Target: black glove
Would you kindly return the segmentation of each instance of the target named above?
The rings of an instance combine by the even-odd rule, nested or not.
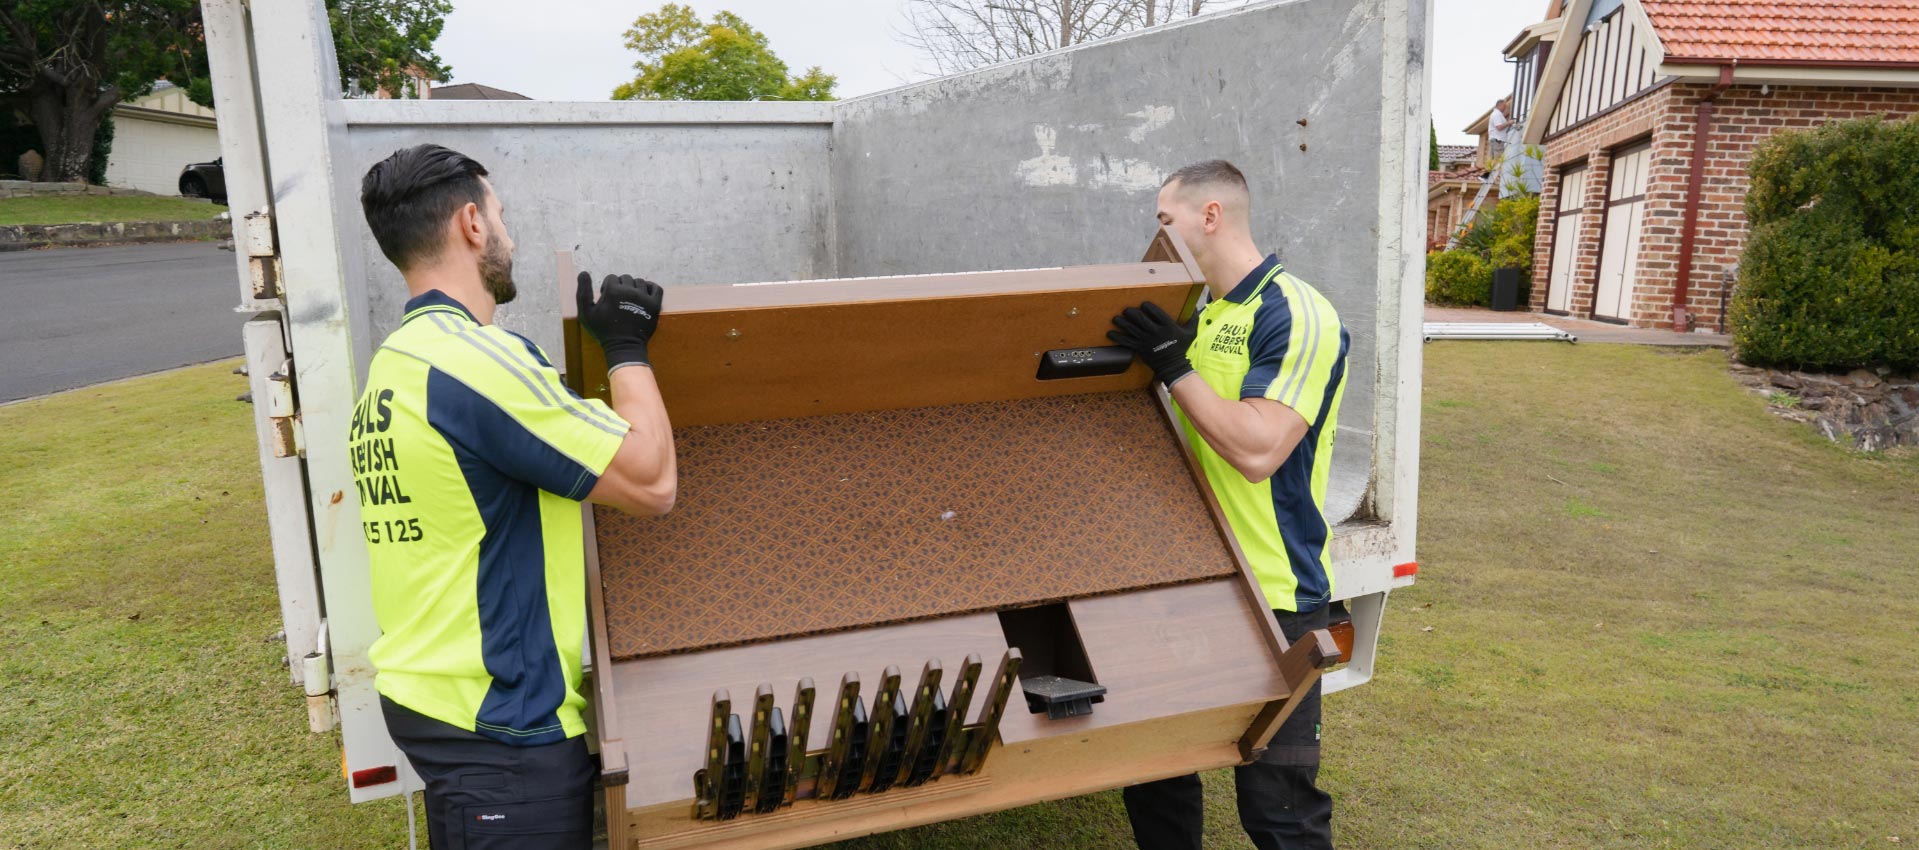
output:
[[[601,345],[610,371],[622,365],[637,363],[651,367],[646,346],[657,327],[663,301],[663,287],[652,282],[626,275],[607,275],[603,280],[599,301],[594,301],[590,273],[582,271],[578,277],[577,302],[579,321]]]
[[[1177,381],[1194,371],[1187,357],[1188,348],[1197,335],[1193,328],[1182,326],[1158,306],[1149,302],[1139,307],[1126,309],[1112,320],[1116,328],[1106,334],[1110,340],[1131,350],[1153,370],[1156,378],[1169,388]]]

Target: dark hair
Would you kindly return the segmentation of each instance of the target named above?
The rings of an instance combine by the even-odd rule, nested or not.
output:
[[[1195,186],[1203,184],[1223,184],[1236,187],[1250,194],[1247,182],[1242,172],[1228,161],[1221,159],[1214,159],[1191,164],[1181,168],[1169,175],[1162,183],[1162,188],[1177,181],[1183,186]]]
[[[435,259],[444,248],[444,227],[449,217],[467,202],[485,206],[486,189],[480,178],[489,172],[482,164],[460,153],[436,144],[424,144],[399,150],[370,168],[363,179],[360,199],[365,219],[386,257],[403,272],[416,264]]]

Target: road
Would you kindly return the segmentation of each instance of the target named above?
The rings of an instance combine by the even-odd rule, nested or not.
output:
[[[0,253],[0,401],[9,401],[241,354],[241,315],[232,310],[239,301],[233,256],[210,241],[152,245],[56,249]]]

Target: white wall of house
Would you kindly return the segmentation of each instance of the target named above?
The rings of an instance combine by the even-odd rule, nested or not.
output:
[[[213,111],[195,104],[179,88],[168,88],[118,106],[114,110],[115,133],[106,173],[106,183],[111,186],[137,189],[164,195],[178,195],[178,179],[185,165],[210,161],[221,155]]]

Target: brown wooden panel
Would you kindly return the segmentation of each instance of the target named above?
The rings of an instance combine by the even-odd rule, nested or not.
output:
[[[937,658],[954,670],[968,653],[976,653],[992,664],[1006,651],[997,616],[980,614],[770,643],[614,663],[611,684],[619,714],[615,721],[626,737],[629,772],[626,806],[634,808],[690,798],[694,771],[700,767],[712,695],[717,688],[727,688],[739,707],[763,684],[771,684],[783,713],[790,711],[790,699],[801,677],[812,677],[819,696],[810,738],[816,751],[829,739],[833,704],[843,674],[857,672],[863,685],[862,697],[870,706],[884,668],[892,664],[907,672],[906,688],[917,683],[917,672],[927,659]],[[975,700],[969,722],[976,720],[983,700]]]
[[[1177,438],[1151,392],[1134,391],[675,429],[680,474],[678,507],[664,518],[640,518],[598,507],[596,537],[612,656],[630,658],[1044,602],[1233,575],[1238,565],[1195,483]]]
[[[1091,715],[1057,720],[1026,711],[1023,705],[1010,706],[1001,725],[1002,737],[1008,745],[1037,738],[1150,720],[1246,702],[1282,698],[1289,693],[1257,619],[1233,579],[1213,581],[1072,600],[1068,605],[1097,682],[1109,691]]]
[[[1040,357],[1047,350],[1109,345],[1110,319],[1122,309],[1151,301],[1174,315],[1189,316],[1200,289],[1178,263],[1143,263],[928,278],[972,280],[971,284],[932,288],[957,294],[860,301],[820,301],[834,292],[846,294],[883,283],[888,292],[915,278],[803,282],[726,287],[683,287],[670,290],[650,354],[671,420],[676,427],[1142,388],[1152,377],[1142,363],[1117,376],[1041,381],[1035,378]],[[580,372],[594,377],[576,390],[605,399],[604,355],[590,337],[575,331],[568,344],[580,344]]]

